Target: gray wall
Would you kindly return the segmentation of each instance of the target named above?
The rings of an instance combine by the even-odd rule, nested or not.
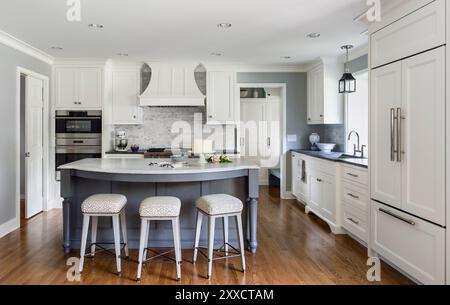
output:
[[[16,68],[19,66],[50,77],[51,75],[51,66],[47,64],[6,46],[0,43],[0,110],[0,128],[3,132],[3,148],[0,152],[0,226],[16,217],[16,204],[15,200],[16,184],[17,176],[21,174],[16,170],[16,162],[18,151],[16,151],[16,126],[17,122],[16,113]]]

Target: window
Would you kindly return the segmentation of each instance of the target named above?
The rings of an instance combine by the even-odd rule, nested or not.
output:
[[[356,79],[357,88],[355,92],[347,95],[346,102],[346,152],[353,154],[354,149],[353,144],[357,144],[357,138],[353,134],[349,142],[347,138],[351,131],[356,131],[360,137],[360,147],[366,144],[365,156],[368,156],[368,139],[369,141],[368,128],[369,114],[368,109],[369,101],[368,90],[369,86],[368,81],[368,71],[364,70],[353,74]]]

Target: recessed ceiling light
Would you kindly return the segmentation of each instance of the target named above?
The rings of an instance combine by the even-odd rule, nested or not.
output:
[[[291,56],[281,56],[281,59],[287,59],[285,60],[290,59],[291,59]]]
[[[314,38],[312,39],[317,38],[318,38],[322,35],[319,33],[311,33],[306,36],[309,38]]]
[[[223,55],[222,54],[218,52],[214,52],[209,55],[214,56],[218,57]]]
[[[94,29],[101,29],[105,27],[103,26],[105,25],[92,23],[87,26]]]
[[[127,53],[117,53],[118,56],[127,57],[130,55]]]
[[[230,23],[219,23],[218,26],[220,28],[231,28],[232,26],[232,24]]]
[[[51,49],[54,50],[63,50],[63,48],[61,47],[55,46],[51,46]]]

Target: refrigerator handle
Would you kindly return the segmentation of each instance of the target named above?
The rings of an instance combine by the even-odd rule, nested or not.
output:
[[[390,157],[392,162],[395,162],[395,130],[394,126],[396,126],[395,108],[391,108],[390,111]]]
[[[402,151],[402,118],[402,113],[401,108],[397,108],[397,117],[396,115],[397,123],[397,132],[396,130],[397,136],[397,146],[396,148],[397,162],[401,162],[402,160],[402,155],[401,157]]]

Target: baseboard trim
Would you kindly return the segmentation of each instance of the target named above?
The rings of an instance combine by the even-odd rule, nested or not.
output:
[[[55,199],[51,200],[48,202],[47,211],[49,211],[53,209],[60,209],[62,208],[62,204],[63,200],[62,198],[57,198],[59,199]]]
[[[5,223],[0,225],[0,239],[20,227],[20,221],[16,218],[10,220]]]

